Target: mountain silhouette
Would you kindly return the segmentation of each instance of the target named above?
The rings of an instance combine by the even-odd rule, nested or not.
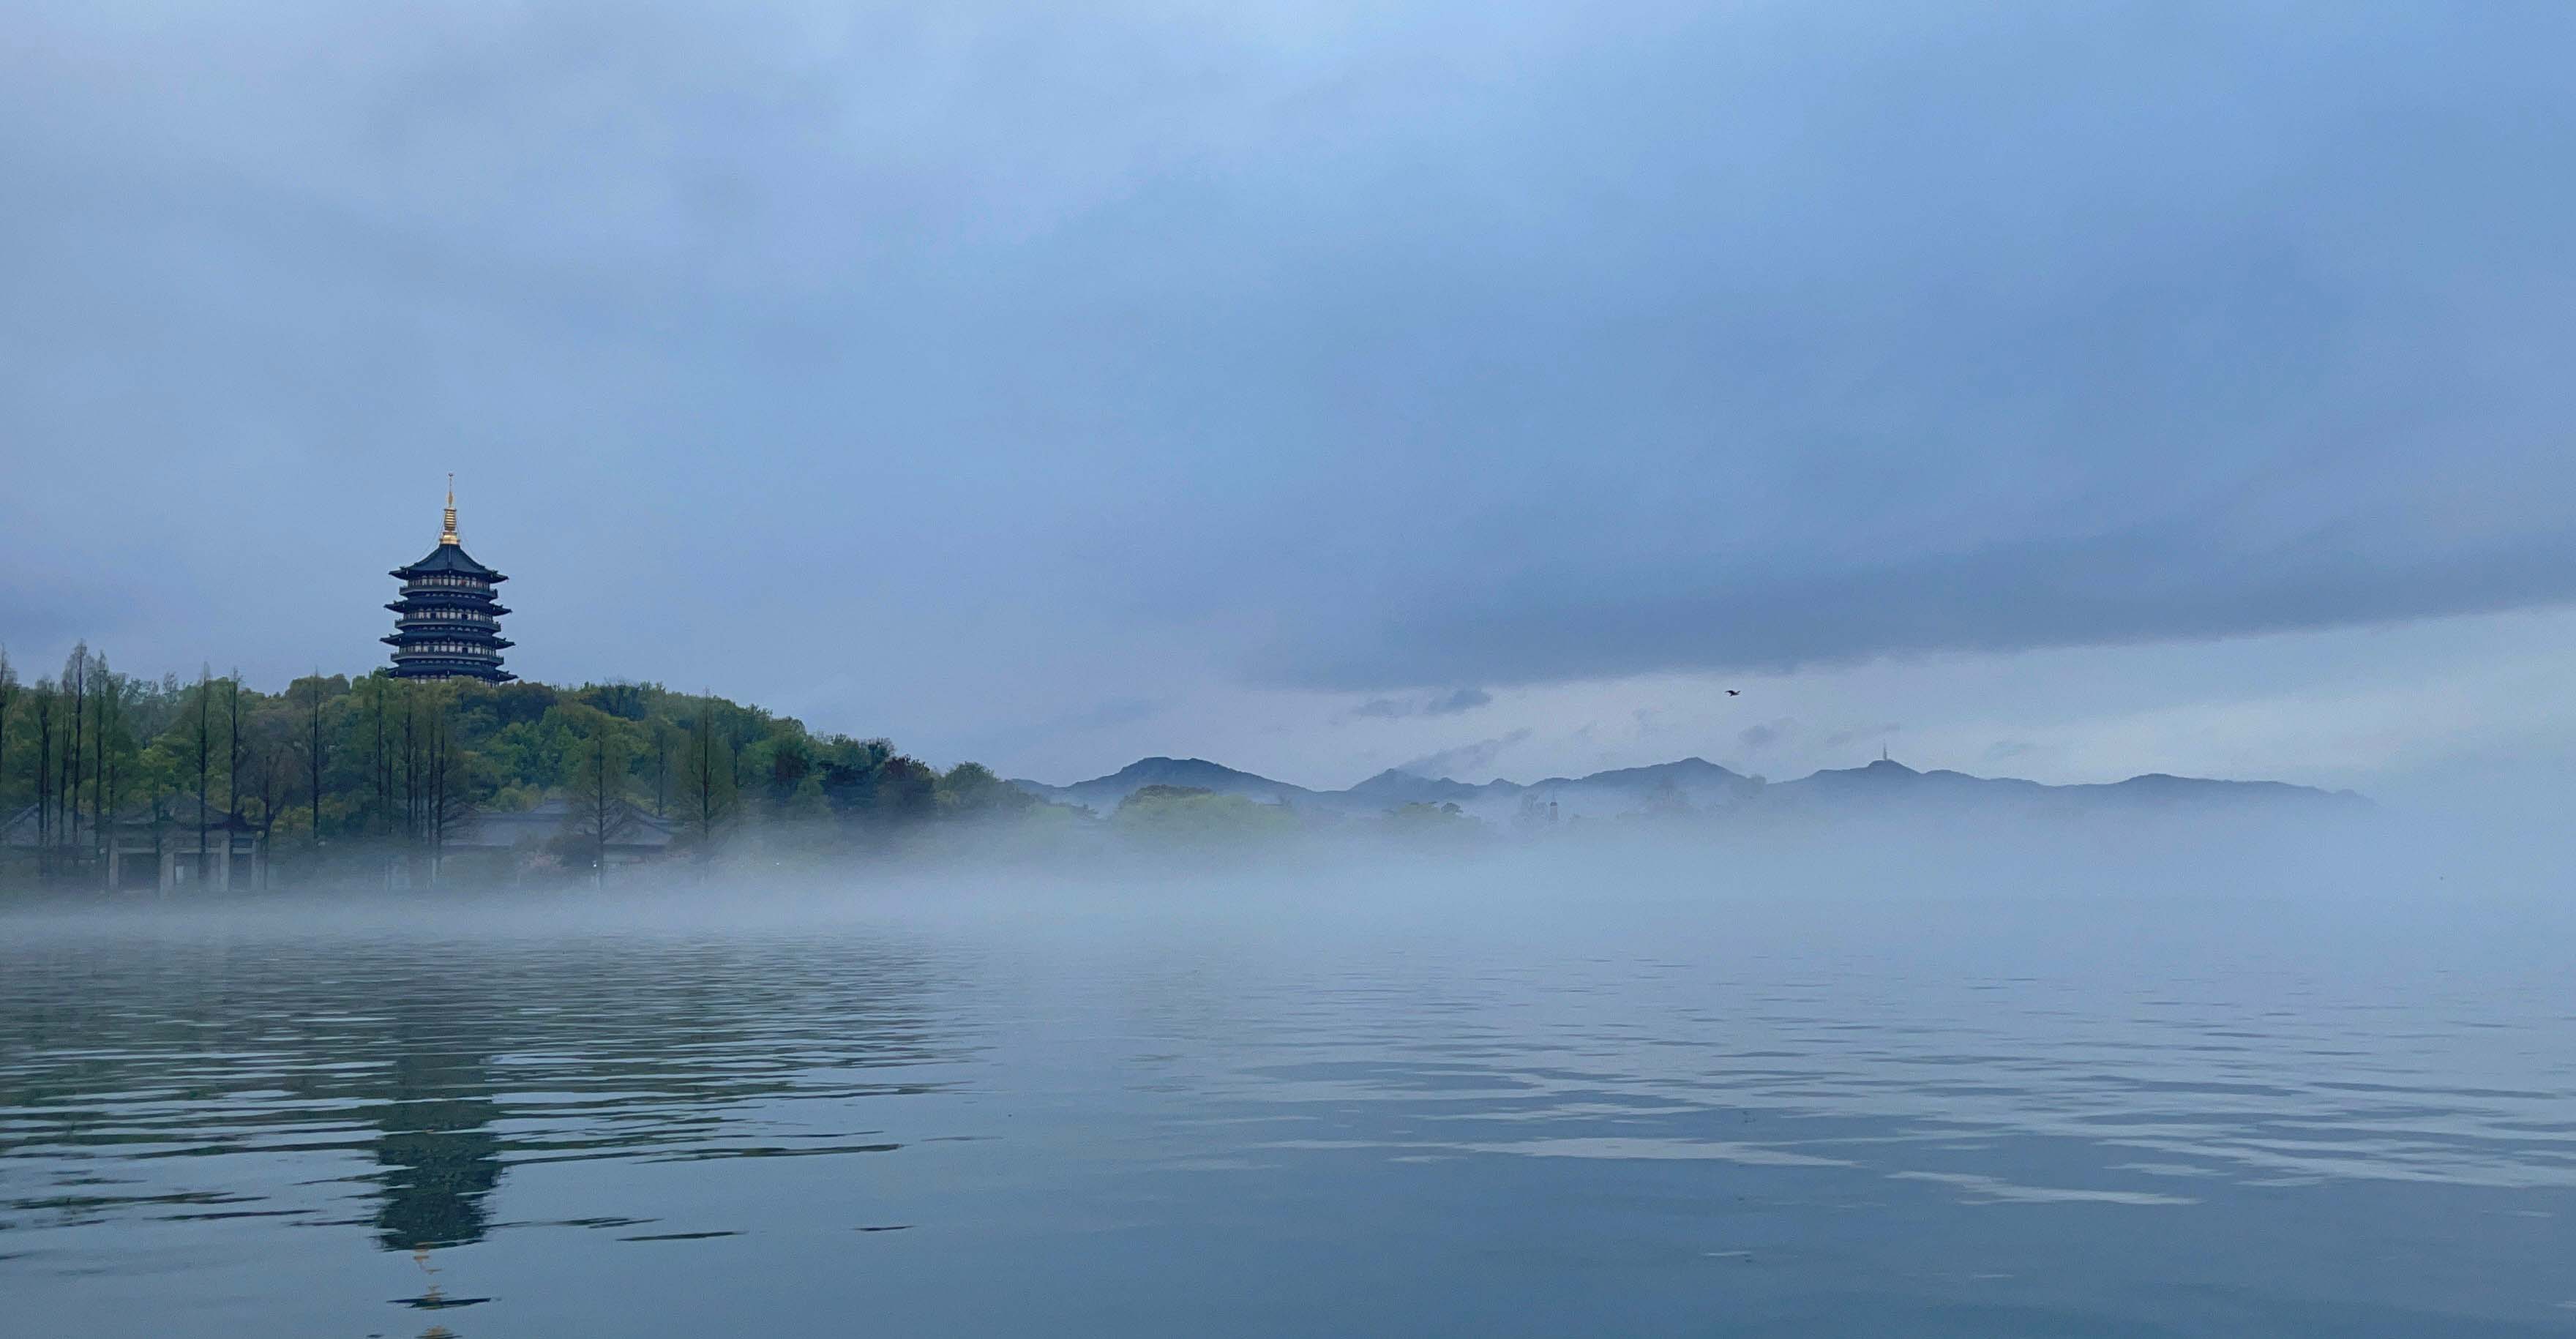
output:
[[[2249,805],[2357,806],[2368,803],[2349,790],[2333,792],[2272,781],[2235,781],[2148,774],[2118,782],[2056,786],[2013,778],[1986,778],[1950,770],[1921,771],[1884,758],[1856,768],[1822,770],[1796,780],[1769,784],[1698,757],[1524,784],[1505,780],[1471,783],[1389,769],[1338,792],[1309,789],[1203,760],[1149,756],[1106,776],[1059,787],[1021,778],[1010,783],[1042,798],[1106,813],[1147,785],[1186,787],[1290,806],[1320,816],[1369,816],[1414,803],[1452,804],[1489,821],[1503,821],[1524,810],[1543,806],[1564,819],[1678,811],[1708,812],[1746,808],[1794,812],[1965,807],[2077,812]]]
[[[1045,799],[1087,807],[1106,814],[1132,793],[1151,785],[1173,786],[1241,796],[1266,803],[1296,802],[1314,799],[1316,792],[1195,758],[1182,759],[1157,756],[1139,760],[1110,775],[1060,787],[1018,778],[1010,783]]]

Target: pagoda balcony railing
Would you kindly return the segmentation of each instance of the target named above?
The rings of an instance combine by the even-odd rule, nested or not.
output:
[[[410,639],[388,638],[383,641],[393,648],[396,656],[416,654],[429,655],[452,654],[497,657],[506,646],[499,644],[485,644],[431,641],[427,642]],[[464,645],[468,650],[446,651],[438,648]]]
[[[411,595],[382,606],[387,610],[405,618],[449,619],[492,618],[505,617],[516,611],[489,600],[452,602],[442,599],[423,599]],[[436,613],[430,611],[453,611],[448,613]]]
[[[497,594],[488,591],[432,590],[417,590],[405,588],[397,594],[397,602],[391,606],[475,608],[489,608],[497,605]]]
[[[416,608],[391,610],[396,614],[398,622],[418,622],[428,624],[477,624],[489,626],[497,624],[501,615],[479,610],[450,609],[440,608]]]
[[[417,579],[403,584],[399,589],[402,595],[451,595],[490,596],[495,594],[494,587],[487,583],[454,581],[441,581],[430,579]]]
[[[451,628],[436,630],[400,630],[379,639],[385,643],[407,648],[436,645],[452,644],[494,649],[514,645],[511,641],[481,630]]]

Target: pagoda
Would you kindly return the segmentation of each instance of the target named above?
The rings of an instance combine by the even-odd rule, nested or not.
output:
[[[501,650],[514,644],[499,635],[499,618],[512,611],[498,604],[494,588],[507,577],[473,560],[460,545],[451,473],[442,534],[429,556],[389,574],[402,581],[399,599],[385,607],[396,614],[396,632],[380,639],[392,647],[393,677],[411,679],[471,678],[497,684],[517,677],[501,669]]]

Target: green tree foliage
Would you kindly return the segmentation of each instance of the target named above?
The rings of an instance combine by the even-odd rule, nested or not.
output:
[[[1223,795],[1199,788],[1149,784],[1130,794],[1111,815],[1112,827],[1152,843],[1205,847],[1233,845],[1275,839],[1295,832],[1299,825],[1295,813],[1284,804],[1263,804],[1242,796]]]
[[[588,871],[637,823],[671,831],[678,848],[714,860],[750,831],[794,833],[798,849],[870,848],[895,832],[961,820],[1055,811],[972,762],[941,772],[878,739],[815,733],[795,719],[707,694],[678,694],[659,685],[430,682],[311,673],[268,693],[232,674],[146,680],[117,673],[84,646],[60,675],[27,682],[0,653],[0,869],[0,889],[35,879],[104,878],[103,848],[109,825],[187,858],[223,840],[229,824],[264,832],[281,883],[408,869],[419,887],[477,816],[563,801],[572,812],[560,850],[564,867]]]
[[[1024,813],[1038,805],[1036,797],[1002,779],[982,764],[967,762],[959,764],[938,778],[934,789],[935,803],[940,813],[957,816]]]
[[[1384,830],[1399,839],[1412,842],[1449,843],[1472,841],[1483,833],[1485,827],[1477,819],[1467,814],[1454,802],[1410,802],[1389,810],[1380,822]]]

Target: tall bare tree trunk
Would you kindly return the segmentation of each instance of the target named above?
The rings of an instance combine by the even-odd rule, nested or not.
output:
[[[19,693],[16,675],[7,655],[5,645],[0,645],[0,784],[6,784],[7,723],[10,711]]]
[[[162,884],[163,864],[166,857],[166,828],[170,817],[167,791],[168,773],[157,770],[152,775],[152,808],[153,864],[156,896],[165,895],[167,890]]]
[[[195,756],[197,779],[197,860],[194,877],[201,886],[207,874],[209,803],[208,791],[211,754],[211,666],[202,665],[196,696]]]
[[[608,779],[608,750],[603,728],[591,741],[590,780],[591,827],[594,839],[594,887],[604,887],[605,859],[605,843],[614,814],[613,808],[615,801]]]
[[[227,810],[230,818],[237,820],[243,818],[240,801],[240,770],[244,752],[241,739],[240,701],[241,697],[241,674],[237,667],[232,670],[227,682],[228,686],[228,777]]]
[[[690,823],[696,830],[701,861],[713,861],[719,832],[733,815],[739,803],[734,761],[719,755],[725,746],[716,731],[712,693],[704,693],[691,732],[688,753],[684,760],[684,784],[696,790]],[[734,795],[718,795],[719,784],[734,789]]]
[[[63,794],[66,822],[61,844],[76,859],[80,836],[80,787],[83,776],[83,746],[88,679],[88,651],[85,641],[76,644],[65,667],[64,684],[69,695],[70,729],[65,757]]]
[[[407,881],[416,886],[419,881],[419,841],[420,833],[417,728],[418,709],[414,681],[406,680],[404,692],[404,714],[400,748],[400,756],[403,780],[404,829]]]
[[[384,843],[390,835],[390,786],[384,713],[386,681],[379,675],[371,675],[368,680],[371,688],[370,698],[374,740],[371,766],[373,795],[368,824],[377,843]],[[385,877],[390,880],[390,868],[388,864]],[[390,855],[380,855],[388,861]]]
[[[114,769],[113,732],[121,722],[123,689],[103,655],[93,657],[97,683],[92,693],[95,719],[92,732],[95,763],[93,770],[93,846],[103,890],[115,892],[110,857],[117,797]]]
[[[669,734],[668,727],[657,717],[650,722],[656,749],[655,772],[655,818],[667,819],[667,791]]]
[[[442,859],[447,815],[447,741],[445,735],[445,714],[434,692],[431,696],[433,714],[428,724],[429,745],[428,866],[430,883],[435,886],[438,881]]]
[[[52,836],[53,783],[55,768],[53,753],[53,726],[55,689],[49,679],[38,684],[32,703],[36,722],[37,750],[35,767],[38,835],[38,863],[40,880],[49,880],[53,871]]]
[[[309,786],[312,841],[318,847],[321,840],[321,803],[325,762],[325,751],[321,727],[321,712],[323,684],[317,666],[310,680],[311,687],[308,709],[307,765]]]

